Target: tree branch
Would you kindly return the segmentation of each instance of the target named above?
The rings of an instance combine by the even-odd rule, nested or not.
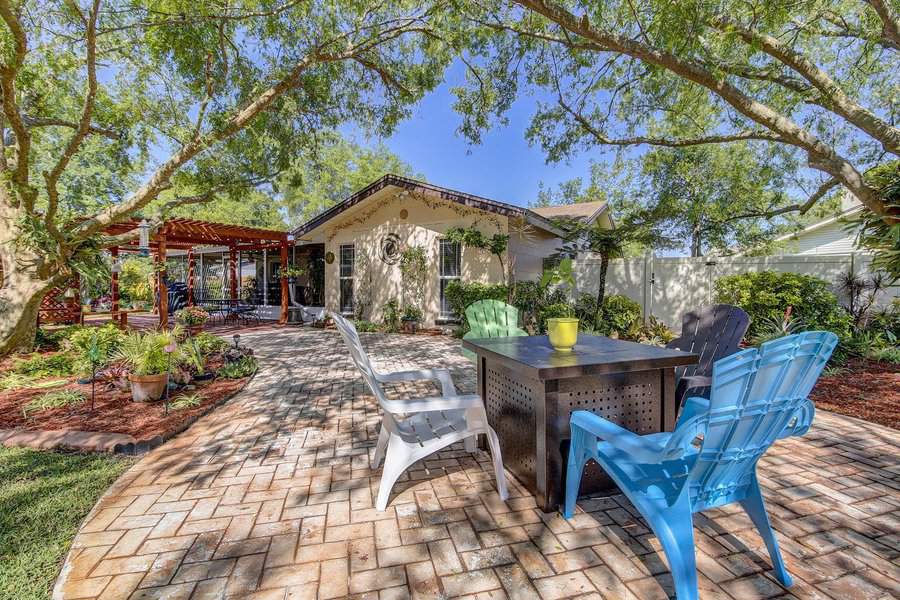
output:
[[[784,207],[767,211],[760,211],[741,214],[727,218],[724,222],[753,218],[763,218],[770,219],[776,216],[792,212],[798,212],[802,215],[807,212],[832,189],[840,185],[841,181],[837,178],[833,177],[823,183],[802,203],[798,203]]]
[[[712,20],[712,26],[726,33],[734,32],[746,42],[759,47],[767,54],[798,73],[823,94],[819,105],[838,114],[882,144],[885,150],[900,156],[900,130],[892,126],[854,101],[832,80],[830,76],[803,55],[784,44],[775,37],[751,30],[725,17],[721,16]]]
[[[31,128],[42,127],[50,127],[55,126],[73,129],[78,129],[79,124],[74,122],[56,118],[42,117],[32,117],[24,114],[23,120],[27,127]],[[88,129],[88,133],[105,137],[111,140],[119,140],[123,137],[120,132],[110,129],[94,125],[89,125]]]
[[[560,95],[557,103],[576,120],[582,127],[587,132],[595,138],[598,143],[605,145],[623,146],[636,145],[653,145],[673,148],[751,140],[782,141],[778,135],[763,131],[746,131],[729,134],[704,136],[692,138],[668,138],[639,136],[619,139],[610,138],[592,125],[586,117],[569,106]]]
[[[86,52],[87,86],[80,119],[77,127],[58,160],[51,171],[44,173],[48,200],[48,204],[44,219],[45,225],[50,233],[61,240],[55,221],[58,205],[58,194],[57,185],[60,177],[90,131],[97,90],[96,63],[96,27],[100,4],[100,0],[93,0],[91,10],[86,20],[76,4],[72,1],[73,8],[85,21],[86,29]]]
[[[13,63],[0,65],[0,85],[3,100],[2,105],[4,114],[16,137],[16,166],[12,176],[17,186],[16,195],[27,212],[33,212],[36,192],[29,187],[29,164],[31,139],[30,134],[23,120],[17,104],[15,82],[27,52],[27,41],[25,32],[17,16],[7,0],[0,0],[0,16],[13,36],[14,46],[14,54]]]
[[[878,15],[882,23],[882,36],[887,40],[889,40],[893,48],[900,50],[900,19],[891,6],[882,0],[863,0],[873,8]]]

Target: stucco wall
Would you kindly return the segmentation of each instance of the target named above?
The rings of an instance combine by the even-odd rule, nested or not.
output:
[[[543,274],[543,259],[555,253],[563,242],[556,236],[548,232],[532,227],[523,228],[515,226],[511,228],[509,247],[509,251],[513,258],[513,270],[516,281],[539,281]]]
[[[372,279],[372,306],[363,318],[378,322],[382,319],[382,306],[391,299],[401,300],[401,279],[399,265],[388,265],[380,259],[381,240],[390,233],[396,233],[404,243],[423,246],[426,250],[429,266],[425,292],[425,324],[430,327],[439,316],[438,241],[449,228],[474,225],[488,235],[508,230],[508,218],[455,204],[428,198],[428,203],[409,195],[399,196],[396,188],[386,188],[359,205],[346,211],[325,226],[323,234],[326,254],[331,251],[336,259],[325,267],[325,301],[327,310],[337,311],[339,303],[339,277],[340,245],[354,243],[357,253],[364,252],[368,253]],[[462,254],[462,281],[501,282],[503,277],[498,260],[486,252],[466,247]],[[355,274],[355,295],[358,295],[360,281],[365,275],[358,270]],[[405,219],[401,218],[402,209],[409,213]]]

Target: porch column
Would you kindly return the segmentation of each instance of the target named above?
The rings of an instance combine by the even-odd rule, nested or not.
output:
[[[263,247],[262,253],[263,257],[262,280],[263,304],[265,306],[269,306],[268,293],[268,281],[267,276],[268,270],[268,266],[267,249]]]
[[[159,328],[163,331],[167,330],[168,326],[168,292],[166,280],[166,256],[167,252],[166,245],[166,234],[163,233],[158,235],[158,250],[157,254],[159,263],[159,268],[157,276],[159,295]]]
[[[237,263],[236,265],[237,258],[234,246],[229,247],[229,265],[230,287],[230,298],[235,301],[238,297],[237,274]]]
[[[194,306],[194,275],[195,263],[193,251],[193,247],[190,247],[187,252],[188,269],[187,292],[187,306]]]
[[[281,311],[279,321],[280,325],[286,323],[288,319],[288,280],[284,273],[287,267],[288,255],[287,241],[282,239],[280,246],[280,257],[281,261],[280,278],[281,302]]]
[[[111,314],[113,323],[114,323],[121,328],[120,318],[119,295],[119,274],[115,269],[111,274],[111,282],[110,286],[111,298]],[[118,261],[119,251],[117,247],[110,248],[110,254],[114,264]]]

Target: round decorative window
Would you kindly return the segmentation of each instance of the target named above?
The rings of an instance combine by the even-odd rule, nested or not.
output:
[[[382,261],[387,264],[390,265],[396,264],[400,258],[402,244],[399,235],[395,233],[389,233],[382,238],[380,245],[380,256]]]
[[[334,253],[329,251],[325,255],[325,261],[327,264],[331,264],[335,261],[335,257]]]

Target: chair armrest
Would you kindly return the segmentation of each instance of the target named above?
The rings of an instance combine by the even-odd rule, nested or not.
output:
[[[797,408],[794,415],[779,435],[779,440],[787,437],[804,435],[809,429],[813,421],[815,414],[815,408],[813,402],[807,398]]]
[[[700,397],[689,397],[685,402],[676,423],[676,429],[682,424],[695,417],[709,412],[710,408],[710,400]]]
[[[380,383],[388,383],[408,381],[414,381],[431,380],[440,383],[442,390],[442,396],[447,397],[456,396],[456,389],[449,370],[445,369],[427,369],[423,370],[416,370],[387,373],[375,373],[376,380]]]
[[[388,400],[384,405],[389,412],[399,414],[409,414],[428,411],[439,411],[459,409],[483,408],[483,404],[480,396],[473,394],[469,395],[460,395],[403,400]]]
[[[712,377],[700,375],[683,376],[678,382],[684,382],[686,386],[686,389],[698,388],[711,387],[712,383]]]
[[[572,428],[577,427],[596,437],[605,441],[619,449],[632,455],[638,460],[648,463],[657,462],[665,448],[588,411],[574,411],[569,422]]]

